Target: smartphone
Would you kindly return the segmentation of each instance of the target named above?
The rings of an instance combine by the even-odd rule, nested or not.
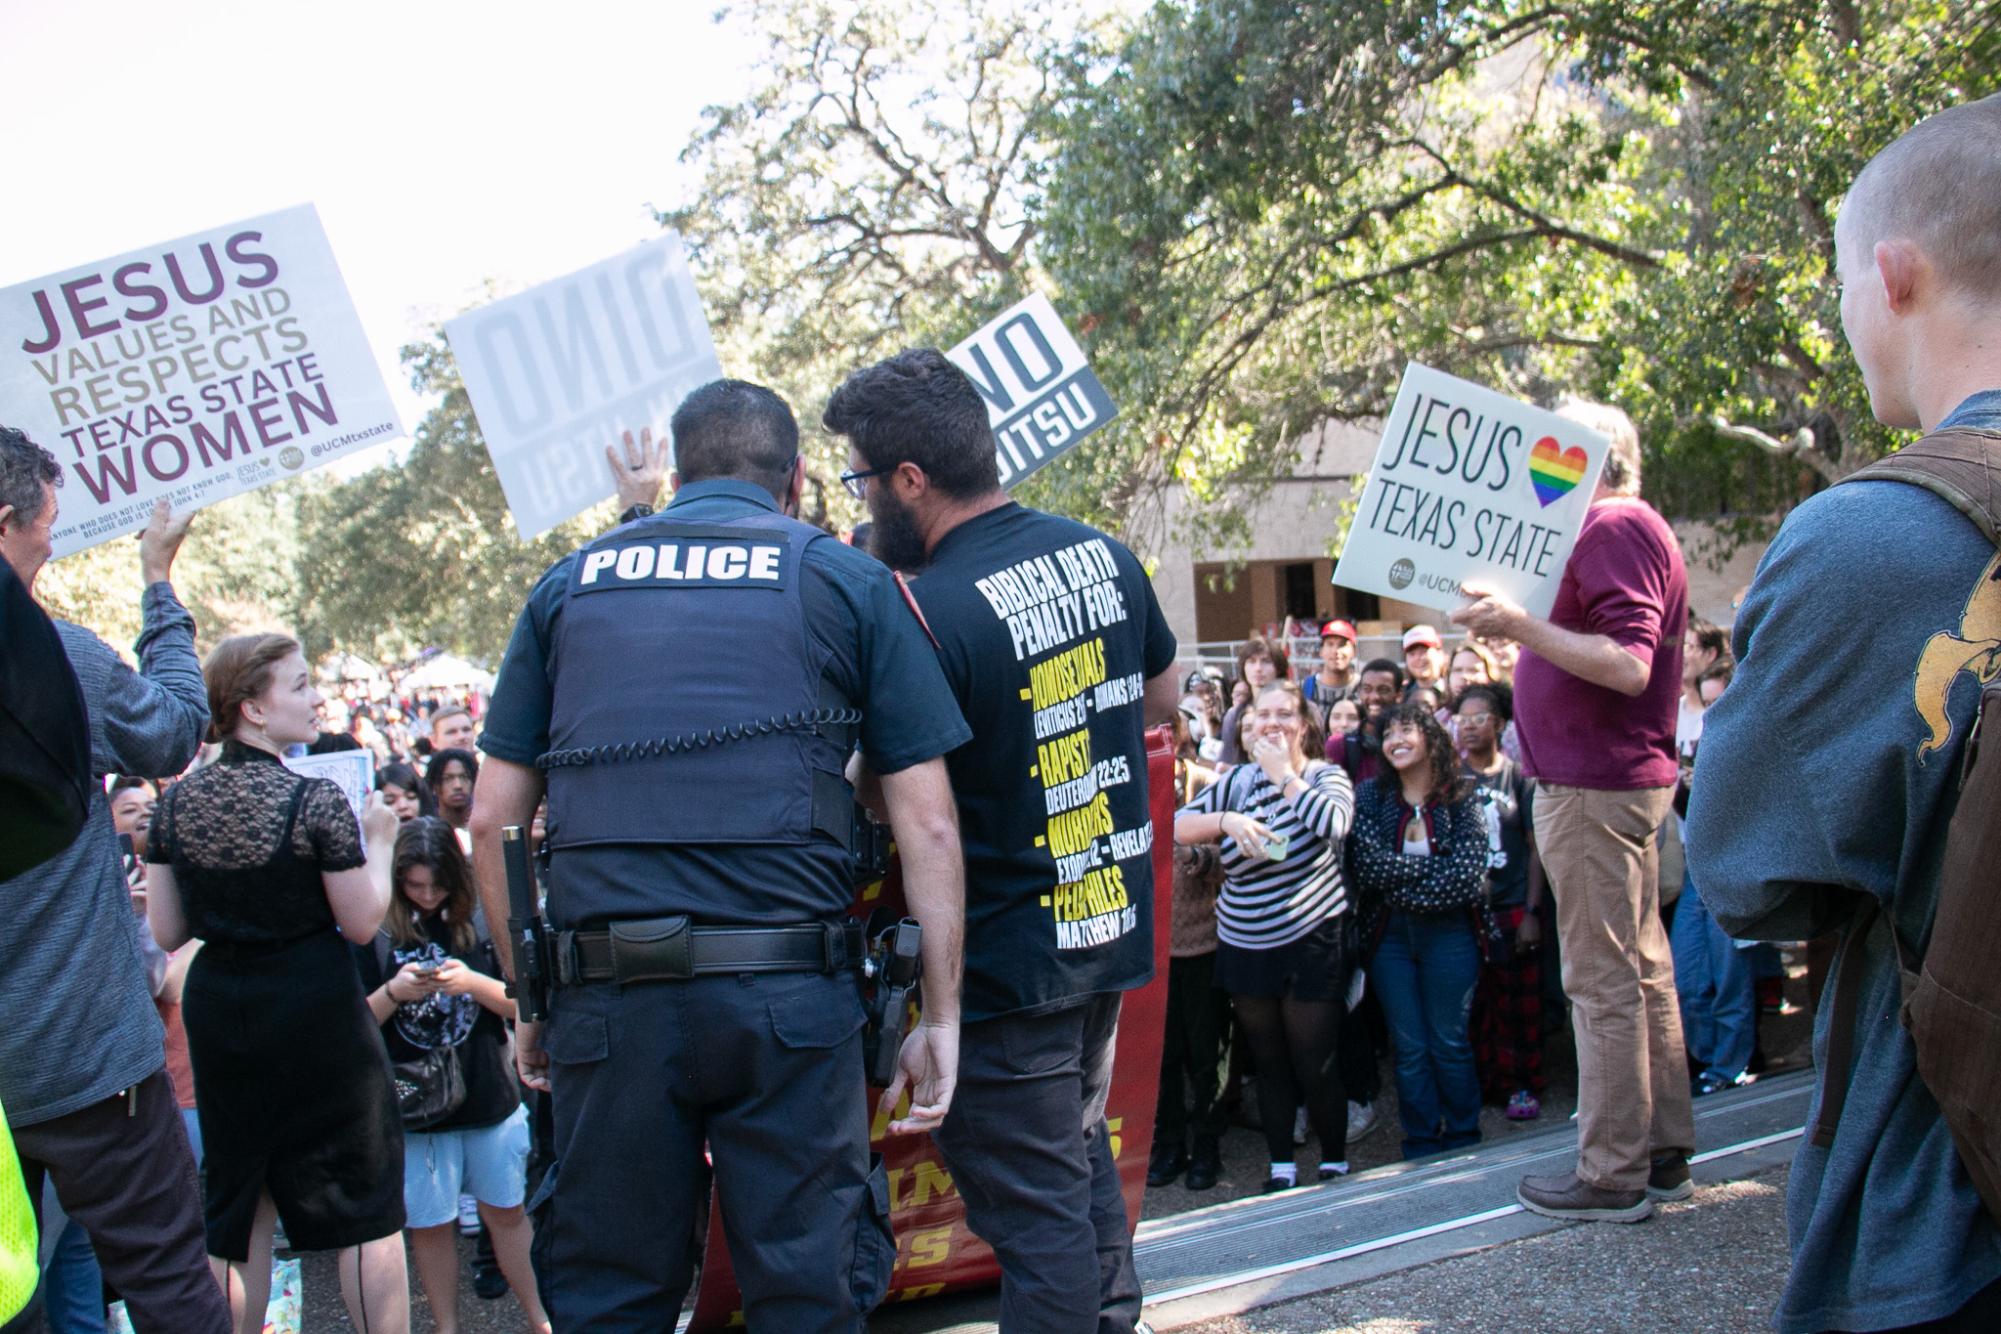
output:
[[[1289,839],[1281,835],[1274,835],[1266,840],[1266,856],[1273,861],[1279,861],[1285,858],[1289,849]]]
[[[435,963],[419,963],[416,967],[417,975],[428,978],[435,977],[439,966]]]

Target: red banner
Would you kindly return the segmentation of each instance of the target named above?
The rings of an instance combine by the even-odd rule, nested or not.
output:
[[[1172,873],[1172,829],[1175,791],[1171,732],[1159,727],[1148,734],[1148,780],[1153,827],[1155,978],[1146,986],[1125,995],[1106,1116],[1130,1222],[1136,1228],[1141,1213],[1155,1112],[1166,1006]],[[929,1135],[886,1138],[887,1116],[873,1118],[871,1148],[885,1157],[898,1251],[885,1305],[995,1285],[1000,1267],[990,1249],[969,1231],[955,1185]],[[719,1210],[712,1203],[707,1241],[691,1331],[716,1330],[745,1324]],[[864,919],[880,907],[901,913],[903,904],[899,867],[893,858],[887,876],[860,889],[854,911]]]

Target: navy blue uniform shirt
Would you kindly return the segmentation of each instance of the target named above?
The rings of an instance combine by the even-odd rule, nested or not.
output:
[[[699,923],[773,925],[826,919],[844,912],[854,897],[848,853],[824,839],[807,846],[717,845],[604,845],[565,849],[552,859],[548,912],[553,925],[565,930],[623,919],[687,913]],[[971,737],[931,645],[882,563],[837,541],[814,541],[804,554],[802,598],[811,638],[828,655],[823,675],[863,712],[860,744],[875,773],[893,773],[952,751]],[[549,653],[576,553],[554,564],[531,592],[507,649],[479,745],[491,756],[530,767],[548,748],[553,698]],[[723,522],[778,508],[764,488],[729,478],[684,484],[665,511],[684,522]],[[746,671],[758,670],[760,646],[741,643],[688,643],[675,638],[671,627],[636,625],[631,643],[605,644],[605,652],[648,655],[658,689],[675,688],[675,659],[698,652],[740,656]],[[663,785],[661,800],[673,800],[671,785]]]

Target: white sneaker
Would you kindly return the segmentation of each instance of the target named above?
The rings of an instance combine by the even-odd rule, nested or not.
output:
[[[463,1236],[476,1237],[482,1225],[478,1210],[477,1200],[472,1195],[460,1195],[458,1203],[458,1216],[459,1228]]]
[[[1307,1141],[1308,1135],[1308,1116],[1306,1108],[1302,1106],[1296,1109],[1293,1131],[1293,1141],[1296,1146],[1304,1145]]]
[[[1379,1124],[1377,1112],[1373,1104],[1357,1102],[1350,1100],[1347,1107],[1347,1139],[1351,1144],[1367,1137]]]

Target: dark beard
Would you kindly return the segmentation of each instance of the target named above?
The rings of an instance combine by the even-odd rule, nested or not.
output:
[[[912,573],[926,565],[927,555],[924,538],[909,509],[901,504],[887,487],[879,484],[871,492],[870,508],[872,523],[868,539],[868,551],[893,570]]]

